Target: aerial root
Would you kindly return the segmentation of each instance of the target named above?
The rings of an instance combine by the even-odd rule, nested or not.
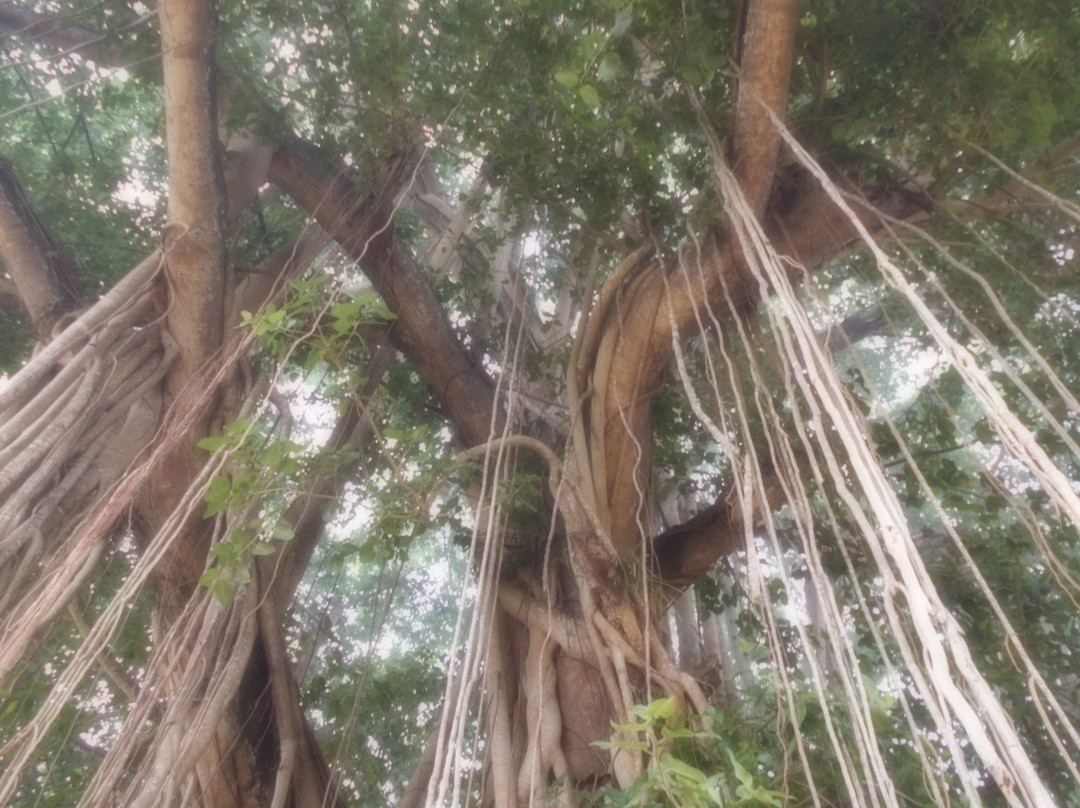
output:
[[[529,649],[522,667],[522,687],[526,700],[526,715],[529,732],[524,760],[518,775],[517,788],[519,803],[530,804],[547,789],[549,772],[553,781],[561,779],[564,798],[568,805],[570,796],[567,778],[567,764],[561,748],[562,718],[557,695],[557,677],[554,665],[554,652],[557,646],[548,636],[529,632]]]
[[[499,609],[492,609],[494,641],[489,643],[486,651],[483,686],[483,709],[487,732],[488,750],[486,765],[487,787],[490,791],[494,808],[518,808],[517,785],[513,774],[515,767],[515,749],[511,717],[510,678],[501,638],[505,636],[505,620]],[[410,803],[408,790],[400,808],[420,803]],[[434,747],[437,735],[428,741],[428,747]]]
[[[160,257],[156,253],[140,264],[81,316],[34,355],[28,363],[6,383],[0,395],[0,415],[5,421],[38,396],[43,381],[56,371],[56,367],[70,364],[73,358],[91,344],[91,353],[96,353],[103,347],[109,347],[118,332],[126,331],[144,321],[153,310],[149,287],[160,263]]]
[[[256,573],[259,587],[258,620],[260,634],[263,640],[268,666],[274,717],[278,738],[279,757],[271,803],[271,808],[283,808],[287,803],[297,761],[300,728],[296,719],[296,706],[299,702],[288,668],[285,645],[282,639],[279,618],[273,606],[274,601],[270,594],[273,572],[269,564],[256,563]]]
[[[120,477],[138,453],[151,441],[161,405],[154,392],[176,355],[163,346],[160,326],[152,324],[134,332],[131,316],[143,307],[135,306],[119,315],[123,323],[106,322],[99,332],[56,360],[55,374],[36,395],[25,398],[0,431],[0,494],[5,498],[0,510],[0,580],[5,584],[0,606],[4,610],[46,553],[55,548],[54,539],[68,534],[59,527],[71,525],[79,504],[96,491],[101,494]],[[131,447],[125,454],[116,447]]]
[[[586,610],[586,616],[573,616],[532,598],[517,582],[502,581],[498,589],[502,617],[513,617],[525,630],[527,649],[518,671],[520,702],[527,734],[520,761],[512,757],[506,702],[504,662],[498,649],[489,649],[485,682],[488,739],[488,771],[497,808],[531,805],[546,794],[552,783],[560,783],[559,804],[571,803],[573,781],[563,744],[564,718],[559,700],[557,654],[580,661],[600,673],[614,711],[613,720],[616,725],[629,723],[635,703],[640,699],[635,671],[648,676],[683,707],[703,714],[709,705],[697,681],[676,667],[655,632],[650,632],[650,668],[647,672],[642,653],[595,607]],[[620,787],[628,787],[642,772],[644,761],[641,754],[628,746],[640,741],[634,732],[612,731],[611,773]],[[516,770],[516,784],[511,795],[507,793],[506,772]],[[591,606],[592,596],[586,593],[581,600]],[[617,616],[622,624],[629,616]]]
[[[166,683],[166,692],[142,691],[129,712],[122,738],[136,737],[162,699],[167,705],[144,761],[122,803],[137,808],[144,808],[185,790],[193,776],[199,784],[195,792],[213,788],[212,780],[235,739],[235,729],[227,719],[227,708],[236,696],[259,629],[258,587],[250,583],[226,606],[222,606],[207,589],[200,592],[170,629],[152,660],[147,680]],[[121,743],[112,749],[83,798],[82,805],[94,804],[119,791],[119,785],[135,761],[133,745]]]

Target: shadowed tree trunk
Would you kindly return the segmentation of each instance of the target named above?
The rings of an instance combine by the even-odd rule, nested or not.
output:
[[[685,586],[738,544],[746,515],[719,505],[654,539],[649,511],[651,403],[671,358],[674,334],[683,341],[701,328],[695,314],[705,303],[734,317],[757,298],[730,233],[718,227],[665,260],[648,245],[631,254],[599,293],[568,369],[567,387],[574,416],[569,451],[560,460],[544,449],[560,516],[552,569],[529,567],[499,583],[495,621],[505,650],[487,665],[485,690],[508,701],[491,715],[490,732],[503,732],[510,744],[490,751],[496,805],[523,804],[558,777],[566,787],[599,782],[612,772],[612,762],[590,744],[611,739],[611,723],[628,721],[631,693],[649,676],[691,708],[705,707],[698,687],[665,657],[656,620],[662,609],[615,571],[653,563],[670,586]],[[166,358],[160,396],[140,399],[148,412],[162,412],[158,448],[124,495],[137,495],[135,530],[152,564],[162,636],[152,670],[166,682],[165,724],[173,739],[155,744],[155,755],[143,762],[147,779],[130,795],[135,805],[195,782],[203,805],[255,805],[273,796],[303,805],[321,804],[328,772],[301,712],[277,627],[297,577],[276,575],[277,565],[260,562],[252,582],[238,591],[231,606],[219,607],[197,585],[216,526],[201,519],[196,493],[206,486],[206,454],[195,445],[214,423],[240,412],[245,391],[236,374],[247,344],[226,334],[225,210],[242,211],[244,202],[225,198],[225,185],[251,193],[260,183],[223,181],[218,157],[212,10],[209,4],[174,3],[160,6],[169,174],[169,217],[160,254],[141,275],[149,286]],[[494,446],[504,425],[487,376],[468,356],[416,264],[394,235],[392,203],[417,164],[409,147],[381,165],[374,195],[356,188],[343,164],[327,170],[309,147],[290,137],[274,151],[267,177],[289,194],[359,263],[396,317],[388,337],[416,366],[468,447]],[[744,39],[735,132],[729,158],[778,243],[810,272],[851,243],[854,229],[818,190],[784,201],[783,214],[766,210],[780,140],[767,114],[783,114],[797,3],[753,3]],[[302,558],[322,527],[311,506],[297,503],[291,513],[297,535],[309,537],[289,545],[285,557]],[[116,788],[135,750],[130,744],[114,749],[90,793],[103,795]],[[919,210],[915,200],[891,191],[872,203],[898,219]],[[305,262],[288,253],[271,259],[259,276],[289,274]],[[624,785],[641,770],[639,758],[616,755],[613,775]],[[545,604],[536,589],[546,577],[565,593]],[[347,415],[332,441],[347,441],[362,425]],[[201,691],[213,709],[192,714],[185,703]],[[128,721],[138,723],[154,707],[140,698]],[[95,522],[101,534],[118,511],[115,505]],[[219,662],[205,671],[198,659],[212,649]],[[867,222],[876,227],[876,213],[867,206]]]
[[[258,112],[232,133],[228,107],[263,109],[231,74],[221,103],[216,55],[217,8],[208,0],[163,0],[159,6],[168,206],[159,248],[62,331],[57,323],[80,305],[75,263],[50,239],[9,168],[0,163],[0,257],[41,341],[40,350],[0,390],[0,682],[13,673],[86,583],[101,558],[130,530],[137,548],[132,572],[99,615],[38,714],[1,748],[0,802],[12,798],[41,738],[115,635],[126,608],[144,584],[155,591],[152,651],[119,733],[82,799],[84,805],[317,806],[346,802],[302,707],[283,622],[329,518],[321,503],[342,496],[348,481],[363,474],[362,453],[380,439],[366,409],[399,354],[419,376],[452,431],[459,465],[483,459],[483,483],[470,489],[478,536],[476,626],[471,646],[450,662],[447,705],[400,804],[443,800],[468,705],[480,703],[486,744],[480,802],[497,808],[524,808],[549,797],[569,806],[575,789],[631,785],[648,764],[634,733],[612,728],[632,721],[634,705],[662,693],[691,714],[709,707],[702,685],[670,657],[664,611],[677,600],[685,621],[695,619],[692,599],[678,600],[719,558],[752,545],[754,529],[782,506],[803,507],[792,481],[802,464],[822,478],[817,461],[775,448],[747,451],[731,485],[689,520],[660,531],[654,501],[655,399],[674,370],[682,372],[687,340],[755,329],[761,300],[784,295],[861,240],[928,213],[925,196],[836,171],[808,181],[816,163],[798,153],[784,126],[801,19],[798,0],[747,0],[730,69],[732,109],[724,139],[717,134],[722,110],[707,109],[693,87],[685,88],[713,166],[706,172],[725,210],[672,249],[648,231],[623,255],[601,284],[581,267],[580,314],[562,378],[533,385],[567,408],[561,430],[528,422],[507,381],[518,369],[491,359],[478,345],[495,334],[467,334],[458,305],[446,304],[405,238],[399,212],[431,147],[429,127],[389,126],[372,154],[331,155],[286,129],[283,116]],[[287,440],[290,417],[272,378],[250,359],[257,339],[237,321],[275,301],[332,241],[363,272],[394,317],[378,330],[364,384],[341,409],[326,448],[351,455],[332,473],[313,473],[272,524],[264,501],[212,496],[240,476],[240,446],[261,410],[277,409],[273,434]],[[244,278],[228,261],[233,230],[269,182],[308,216],[307,233],[265,256]],[[107,62],[111,53],[90,28],[13,5],[0,9],[0,31]],[[490,487],[524,468],[543,480],[547,517],[525,528],[512,522]],[[1003,734],[977,748],[992,778],[1007,792],[1030,765],[1022,748],[1008,769],[996,756]],[[513,300],[506,329],[532,333],[520,300]],[[848,318],[855,339],[881,328],[881,317]],[[556,72],[556,80],[587,100],[591,86]],[[222,546],[244,544],[230,567]],[[1025,794],[1037,805],[1044,793],[1027,781]],[[698,664],[696,637],[681,662]],[[819,371],[809,350],[799,372]],[[1054,504],[1068,513],[1069,494],[1060,490]],[[230,422],[248,426],[240,437],[225,430]],[[823,371],[816,384],[828,394],[831,377]],[[796,363],[776,357],[781,376]],[[829,469],[838,492],[846,474]],[[703,646],[720,645],[715,626]]]

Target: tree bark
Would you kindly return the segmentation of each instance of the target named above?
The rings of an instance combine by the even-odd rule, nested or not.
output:
[[[413,169],[413,161],[405,154],[388,161],[382,173],[384,179],[372,196],[364,197],[355,190],[343,165],[330,170],[321,166],[310,147],[295,139],[290,139],[275,152],[270,169],[270,180],[281,187],[339,242],[344,250],[358,262],[397,319],[390,330],[390,339],[415,365],[435,396],[441,401],[467,447],[485,443],[493,432],[493,388],[485,373],[465,352],[443,309],[413,259],[394,237],[391,202],[404,189]]]
[[[222,345],[225,282],[224,213],[224,188],[218,152],[214,52],[215,9],[212,0],[166,0],[159,5],[162,41],[168,173],[168,222],[164,233],[165,275],[169,291],[167,328],[179,347],[179,362],[168,379],[167,390],[172,399]]]
[[[66,252],[58,247],[35,214],[9,163],[0,158],[0,262],[7,270],[40,340],[48,342],[59,319],[82,304],[82,299],[77,287],[78,267]]]
[[[736,177],[753,211],[759,216],[764,212],[775,173],[782,138],[766,111],[784,121],[800,4],[798,0],[746,0],[747,6],[743,38],[738,50],[739,56],[734,122],[729,159]]]

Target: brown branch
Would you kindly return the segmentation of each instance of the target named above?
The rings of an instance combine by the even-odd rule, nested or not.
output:
[[[799,12],[799,0],[748,0],[744,35],[740,45],[734,122],[729,154],[729,161],[746,198],[755,214],[760,216],[764,210],[773,181],[781,139],[769,112],[784,120]]]
[[[162,274],[167,295],[164,342],[176,350],[177,357],[164,382],[166,409],[188,396],[199,401],[199,420],[184,424],[161,473],[149,480],[135,507],[136,536],[144,541],[155,535],[186,496],[206,457],[194,444],[204,435],[221,402],[219,392],[233,382],[236,356],[223,357],[226,264],[223,185],[218,147],[214,57],[214,0],[166,0],[158,5],[161,28],[168,183],[168,220],[162,235]],[[208,527],[196,514],[190,514],[181,539],[174,543],[153,574],[159,596],[159,609],[167,624],[177,617],[201,571],[210,539]],[[204,369],[216,366],[231,374],[216,377],[212,385],[206,385]],[[239,349],[229,346],[228,354]]]
[[[7,270],[40,339],[47,342],[59,318],[83,304],[75,282],[79,273],[75,262],[57,246],[35,214],[9,163],[0,158],[0,262]]]
[[[685,523],[673,527],[653,539],[652,553],[658,573],[666,586],[680,589],[692,584],[717,560],[740,546],[745,529],[743,516],[724,494],[712,505]],[[854,227],[836,206],[828,202],[822,189],[813,189],[795,200],[783,215],[777,213],[767,218],[766,229],[781,255],[789,255],[797,262],[792,270],[792,279],[797,282],[849,248],[856,238]],[[882,222],[894,217],[904,219],[924,213],[925,199],[914,193],[888,190],[872,195],[873,202],[861,204],[856,211],[870,232],[881,230]],[[844,320],[823,336],[832,351],[844,350],[860,339],[879,333],[886,323],[879,307],[873,307]],[[759,291],[746,284],[744,273],[729,269],[726,276],[727,293],[736,308],[735,312],[709,294],[704,295],[718,315],[734,315],[757,300]],[[775,507],[784,500],[778,479],[771,470],[763,470],[769,507]],[[694,331],[695,322],[679,322],[679,335],[684,338]],[[698,289],[709,290],[703,280]]]
[[[218,154],[214,57],[214,9],[211,0],[167,0],[159,6],[162,40],[166,134],[169,171],[168,222],[164,236],[165,274],[170,294],[167,327],[180,348],[180,358],[166,389],[174,397],[208,359],[221,347],[224,315],[225,249],[223,234],[223,184]]]
[[[357,191],[344,165],[330,170],[319,164],[311,147],[294,138],[288,140],[275,152],[270,169],[270,179],[294,198],[359,264],[397,318],[390,332],[391,341],[413,362],[435,395],[441,400],[467,446],[488,440],[494,403],[492,387],[485,373],[469,359],[443,308],[408,251],[400,243],[393,232],[391,201],[402,191],[411,173],[412,161],[408,157],[385,161],[382,183],[373,196]]]
[[[747,518],[740,510],[737,499],[730,490],[720,496],[713,504],[690,519],[663,532],[653,540],[652,553],[657,572],[669,595],[695,583],[715,562],[742,546]],[[778,478],[770,471],[762,474],[769,508],[776,508],[785,501],[783,491]],[[755,503],[755,513],[748,517],[757,522],[760,516],[761,503]]]
[[[762,292],[753,282],[734,243],[716,230],[683,247],[676,259],[664,267],[655,265],[624,285],[604,327],[596,353],[593,382],[596,387],[588,406],[593,439],[603,446],[604,479],[606,502],[612,541],[622,554],[633,553],[641,538],[637,525],[640,491],[649,491],[652,441],[652,398],[661,387],[663,376],[672,355],[672,321],[682,340],[709,326],[711,312],[721,321],[749,308]],[[791,257],[791,276],[796,283],[851,246],[858,237],[853,225],[821,189],[812,189],[787,202],[783,211],[766,212],[765,229],[780,255]],[[922,211],[923,199],[894,189],[875,194],[857,212],[871,232],[881,228],[880,212],[901,220]]]

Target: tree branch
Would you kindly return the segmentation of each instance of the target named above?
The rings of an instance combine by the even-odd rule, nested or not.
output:
[[[8,162],[0,158],[0,262],[7,270],[41,341],[48,340],[57,321],[66,313],[79,307],[83,303],[76,285],[78,269],[73,259],[57,246],[33,211]]]
[[[641,493],[649,490],[650,482],[643,471],[651,468],[652,426],[652,398],[661,387],[663,376],[672,357],[673,323],[681,341],[695,335],[714,316],[719,319],[736,316],[757,301],[761,292],[744,269],[737,245],[717,228],[681,248],[675,259],[662,266],[654,265],[626,282],[618,292],[619,305],[611,307],[596,353],[595,390],[588,406],[593,438],[602,449],[604,478],[606,502],[598,505],[609,514],[612,540],[621,553],[632,553],[642,538],[638,528]],[[851,246],[858,237],[853,224],[819,187],[786,201],[783,209],[766,211],[764,228],[780,255],[790,257],[791,277],[797,283]],[[856,211],[871,232],[881,228],[881,213],[901,220],[923,210],[924,199],[895,189],[877,193]]]
[[[348,178],[348,170],[342,165],[335,170],[322,167],[316,160],[311,147],[292,137],[275,152],[270,169],[270,179],[298,202],[359,264],[397,318],[390,331],[390,341],[407,355],[444,406],[468,446],[488,441],[494,404],[492,387],[484,371],[471,362],[446,314],[409,252],[400,244],[393,231],[391,201],[399,195],[411,174],[411,159],[388,160],[384,167],[384,179],[374,196],[362,196]]]
[[[652,541],[652,555],[657,571],[666,590],[677,592],[695,583],[717,561],[742,546],[747,517],[756,522],[763,504],[755,502],[755,513],[746,516],[740,510],[737,498],[732,496],[730,490],[720,496],[713,504],[690,519],[663,532]],[[769,509],[777,507],[784,501],[783,490],[774,472],[762,472]]]
[[[173,397],[221,346],[225,283],[225,251],[223,235],[223,184],[218,154],[214,57],[214,10],[211,0],[165,0],[160,6],[164,79],[165,115],[169,172],[168,221],[164,235],[165,274],[170,294],[167,327],[180,349],[180,360],[170,377],[167,390]]]
[[[799,0],[748,0],[745,31],[740,44],[734,122],[729,154],[729,161],[746,198],[755,214],[760,216],[765,208],[773,180],[781,139],[768,111],[784,121],[799,11]]]

